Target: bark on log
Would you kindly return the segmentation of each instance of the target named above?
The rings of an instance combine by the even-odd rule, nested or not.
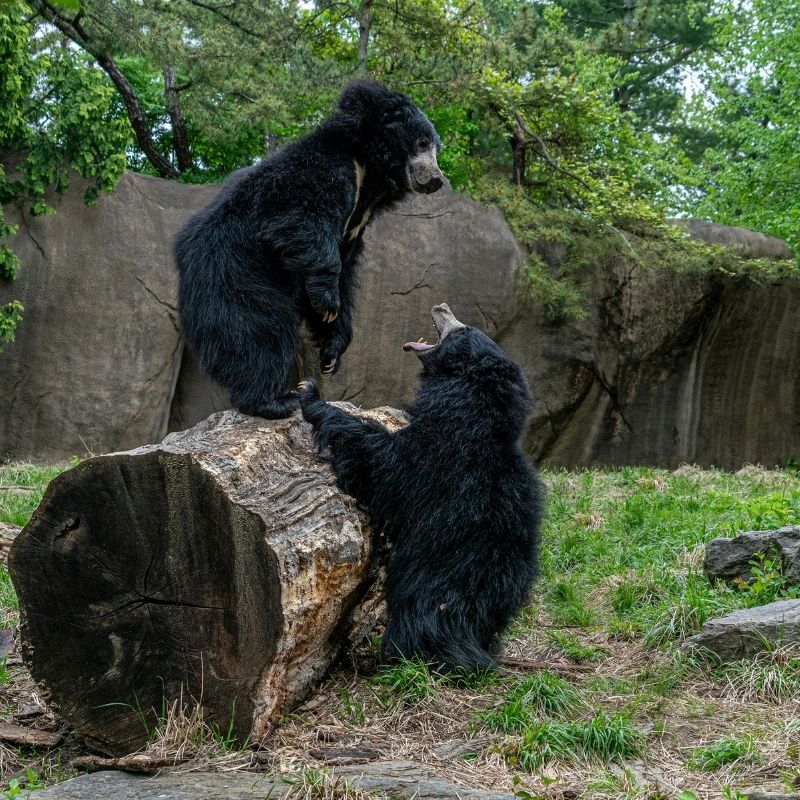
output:
[[[369,526],[352,499],[337,490],[333,473],[314,451],[309,426],[297,416],[272,422],[229,411],[216,414],[189,430],[170,435],[160,444],[90,459],[56,478],[11,549],[10,571],[20,602],[23,656],[30,671],[64,715],[95,749],[116,756],[141,746],[166,701],[202,702],[206,720],[226,731],[232,720],[238,736],[260,738],[313,687],[338,654],[348,616],[368,587],[368,568],[373,545]],[[389,408],[363,413],[393,428],[403,425],[403,415]]]

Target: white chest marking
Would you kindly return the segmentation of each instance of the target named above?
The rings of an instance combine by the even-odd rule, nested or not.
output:
[[[353,207],[345,223],[343,233],[344,237],[348,234],[348,230],[351,218],[357,207],[359,201],[361,188],[363,184],[365,173],[365,166],[360,165],[354,158],[353,162],[355,170],[355,195]],[[352,232],[350,238],[353,239]],[[368,214],[364,215],[368,217]]]

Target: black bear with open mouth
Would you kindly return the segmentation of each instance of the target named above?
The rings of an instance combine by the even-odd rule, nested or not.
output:
[[[431,311],[440,342],[434,345],[421,341],[407,343],[403,349],[417,353],[423,368],[415,401],[408,409],[410,425],[392,433],[376,422],[355,417],[323,401],[313,380],[300,385],[300,402],[304,418],[312,424],[319,450],[329,449],[338,484],[368,512],[375,527],[387,535],[391,548],[386,587],[388,622],[382,644],[385,659],[421,657],[439,669],[472,671],[493,665],[501,633],[524,604],[537,571],[540,511],[540,481],[520,448],[520,439],[533,402],[521,369],[483,332],[460,323],[444,303]]]

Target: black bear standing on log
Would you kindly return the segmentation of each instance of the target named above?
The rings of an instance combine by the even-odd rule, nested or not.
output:
[[[407,409],[411,424],[392,433],[377,421],[358,418],[322,401],[314,381],[301,383],[300,400],[304,418],[313,426],[319,449],[329,448],[338,486],[363,505],[376,529],[386,532],[391,548],[385,589],[389,619],[381,645],[387,659],[420,657],[441,669],[469,671],[492,667],[502,631],[524,604],[537,571],[539,539],[540,491],[538,478],[518,445],[533,401],[521,369],[484,333],[459,322],[445,303],[434,307],[432,313],[439,343],[409,342],[403,348],[416,353],[422,362],[422,375],[414,403]]]
[[[351,83],[341,96],[334,114],[309,135],[289,145],[259,165],[236,172],[211,204],[193,216],[179,233],[174,246],[179,274],[179,308],[184,335],[204,370],[231,392],[231,401],[241,412],[269,418],[288,417],[298,405],[296,392],[286,390],[290,367],[298,347],[300,326],[304,320],[319,347],[322,374],[334,374],[352,338],[351,311],[355,286],[355,266],[362,248],[362,234],[369,220],[410,192],[433,193],[444,184],[436,159],[440,143],[433,125],[406,95],[387,89],[373,80]]]

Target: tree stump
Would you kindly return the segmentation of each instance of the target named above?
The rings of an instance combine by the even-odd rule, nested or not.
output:
[[[205,719],[226,732],[231,724],[239,737],[262,738],[280,717],[302,700],[338,655],[348,616],[368,588],[372,537],[367,521],[352,499],[336,488],[334,474],[315,452],[310,427],[298,416],[273,422],[228,411],[213,415],[190,430],[169,435],[162,443],[87,460],[53,480],[34,515],[13,544],[9,569],[19,597],[23,656],[32,674],[62,714],[95,749],[116,756],[141,747],[163,708],[176,699],[202,703]],[[387,408],[363,413],[395,429],[405,423],[402,414]]]

